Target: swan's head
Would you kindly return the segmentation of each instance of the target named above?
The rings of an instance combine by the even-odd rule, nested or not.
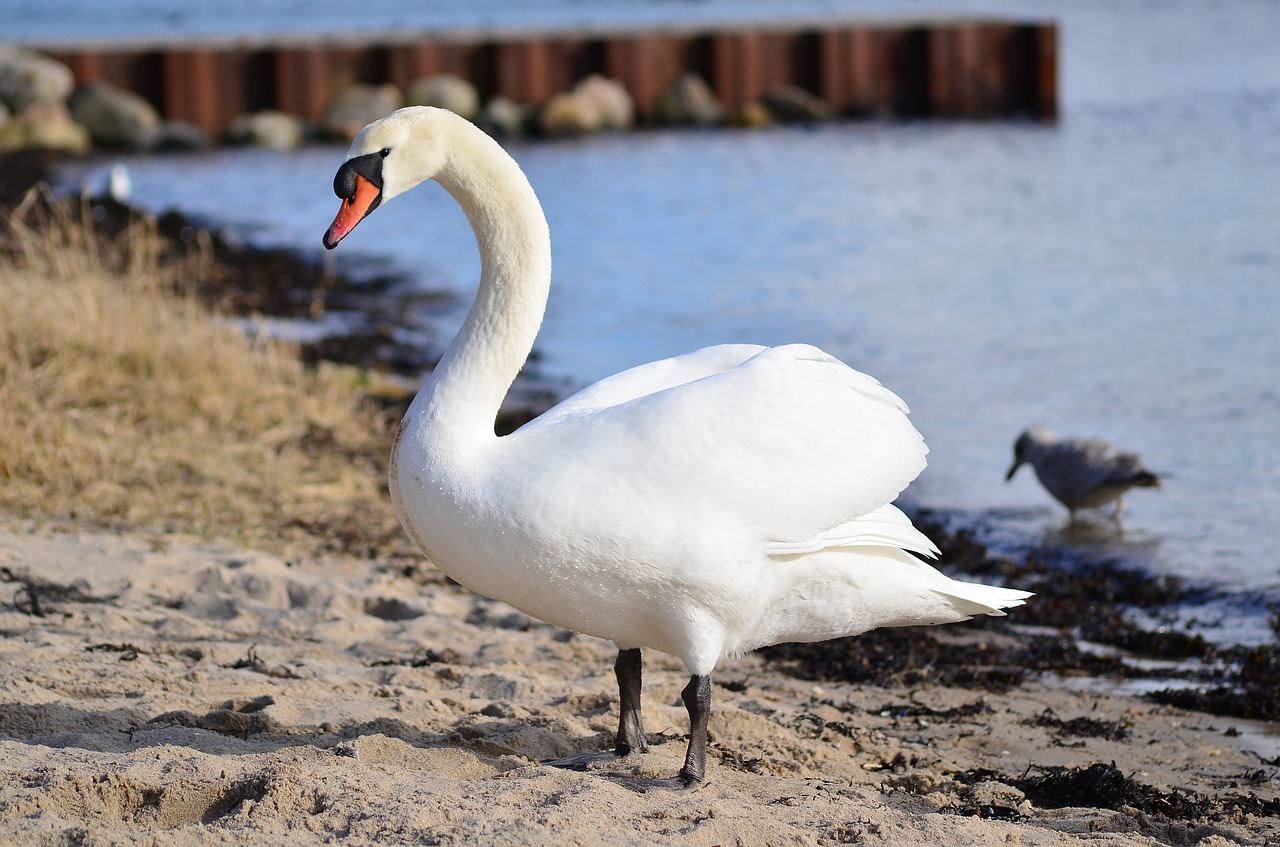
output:
[[[1032,453],[1038,448],[1052,444],[1058,441],[1057,435],[1043,426],[1032,426],[1022,432],[1016,440],[1014,446],[1014,460],[1005,477],[1006,482],[1010,480],[1021,465],[1031,460]]]
[[[446,110],[429,107],[407,107],[366,126],[353,141],[346,160],[338,170],[334,180],[334,193],[343,201],[339,211],[323,238],[324,247],[332,250],[362,220],[382,203],[437,175],[445,165],[448,147],[445,138],[451,123],[461,119]]]

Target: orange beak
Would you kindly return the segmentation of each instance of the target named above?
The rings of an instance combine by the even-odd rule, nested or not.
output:
[[[343,238],[380,203],[381,190],[362,175],[354,175],[355,192],[343,201],[338,213],[331,225],[324,235],[323,244],[328,249],[334,249]]]

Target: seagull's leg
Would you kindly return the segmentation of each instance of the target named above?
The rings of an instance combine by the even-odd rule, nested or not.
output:
[[[613,666],[619,689],[620,703],[619,725],[615,743],[615,755],[625,756],[633,752],[647,752],[648,747],[643,726],[641,706],[642,674],[642,657],[640,648],[620,650]]]
[[[1117,498],[1116,502],[1116,506],[1112,515],[1113,521],[1114,519],[1118,523],[1124,511],[1124,502],[1122,498]]]
[[[710,675],[698,675],[694,674],[680,695],[688,711],[690,719],[690,737],[685,762],[676,779],[680,783],[686,788],[692,788],[702,783],[705,777],[706,756],[708,737],[708,728],[711,704]]]

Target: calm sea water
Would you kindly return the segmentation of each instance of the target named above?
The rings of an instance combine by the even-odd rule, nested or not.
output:
[[[1267,604],[1280,598],[1280,119],[1279,4],[1268,2],[1169,2],[903,3],[810,3],[805,12],[968,10],[1054,17],[1062,23],[1063,120],[1053,125],[1005,123],[846,124],[753,132],[649,132],[568,142],[510,144],[543,200],[553,231],[555,283],[539,346],[545,370],[583,383],[639,362],[722,341],[813,342],[879,378],[906,399],[932,448],[929,467],[908,492],[910,502],[944,511],[1004,550],[1046,545],[1106,557],[1212,584],[1222,596],[1193,612],[1209,635],[1243,643],[1267,639]],[[251,150],[128,160],[138,204],[204,215],[259,240],[315,250],[337,206],[329,187],[344,150],[322,147],[286,155]],[[1142,452],[1152,467],[1171,475],[1163,491],[1133,493],[1122,532],[1104,521],[1074,530],[1025,469],[1012,484],[1002,482],[1014,436],[1033,421],[1067,434],[1097,435]],[[388,256],[426,288],[454,291],[465,302],[479,275],[474,243],[451,199],[434,187],[401,197],[364,223],[343,246],[345,262]],[[669,19],[777,15],[779,3],[547,1],[532,5],[492,1],[437,5],[435,13],[452,23],[596,22],[635,15]],[[28,32],[67,27],[64,3],[46,2],[19,18]],[[201,32],[227,19],[186,8],[166,19],[183,32]],[[346,20],[344,6],[311,0],[307,17],[323,29]],[[288,24],[288,3],[267,12],[245,5],[244,17],[271,29]],[[98,13],[132,34],[163,24],[118,10]],[[422,22],[375,0],[364,23]],[[106,163],[66,175],[69,182],[95,178]],[[459,322],[463,304],[442,322],[446,335]],[[118,8],[157,11],[167,4],[136,2]]]

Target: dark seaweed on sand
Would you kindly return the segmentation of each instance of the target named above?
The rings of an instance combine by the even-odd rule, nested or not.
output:
[[[61,612],[60,606],[69,603],[109,603],[118,598],[120,594],[104,595],[94,595],[87,581],[79,579],[69,584],[63,584],[31,576],[25,572],[15,571],[6,566],[0,568],[0,582],[18,585],[12,597],[11,605],[18,611],[33,617],[42,617]]]
[[[1248,816],[1280,816],[1280,800],[1262,800],[1254,795],[1233,794],[1210,797],[1187,791],[1163,791],[1127,776],[1112,762],[1074,768],[1030,766],[1021,776],[1013,777],[985,768],[955,773],[952,778],[965,785],[993,781],[1016,787],[1037,808],[1085,807],[1123,811],[1135,810],[1150,815],[1176,821],[1239,821]],[[979,807],[958,809],[957,813],[984,816]]]

